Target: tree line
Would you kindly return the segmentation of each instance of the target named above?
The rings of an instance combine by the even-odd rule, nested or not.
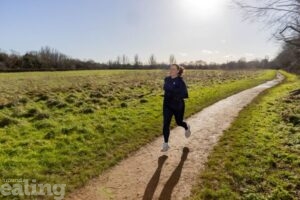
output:
[[[30,71],[48,71],[71,70],[96,69],[161,69],[168,68],[169,64],[177,63],[174,55],[170,55],[168,63],[158,63],[154,54],[150,55],[148,61],[143,63],[139,57],[138,54],[134,55],[132,63],[126,55],[119,56],[114,60],[110,60],[106,63],[99,63],[92,60],[83,61],[83,60],[71,58],[53,48],[47,46],[42,48],[38,51],[31,51],[21,55],[15,52],[9,54],[2,51],[0,51],[0,71],[5,72]],[[261,60],[246,61],[246,58],[242,58],[237,61],[233,61],[222,64],[211,63],[207,63],[201,60],[193,62],[179,63],[189,69],[228,69],[251,68],[270,68],[274,67],[273,63],[266,58]]]

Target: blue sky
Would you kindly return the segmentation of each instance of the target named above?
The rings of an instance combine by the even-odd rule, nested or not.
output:
[[[42,46],[49,46],[74,58],[87,59],[103,62],[114,59],[119,55],[126,54],[132,62],[134,56],[137,52],[143,61],[147,61],[150,54],[154,54],[159,62],[168,62],[169,54],[174,54],[178,62],[197,60],[204,60],[208,62],[224,62],[245,57],[249,60],[255,58],[263,58],[267,55],[272,59],[279,50],[280,46],[275,40],[270,40],[271,31],[264,29],[262,24],[242,21],[242,15],[240,11],[230,7],[230,0],[96,0],[0,0],[0,12],[1,26],[0,49],[8,52],[14,50],[22,54],[31,50],[38,50]]]

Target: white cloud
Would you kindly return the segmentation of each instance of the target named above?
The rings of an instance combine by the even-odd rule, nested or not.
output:
[[[237,56],[232,54],[228,54],[230,55],[225,55],[224,58],[227,59],[231,59],[232,60],[237,58]]]
[[[254,54],[252,53],[245,53],[244,56],[249,57],[254,57]]]
[[[223,44],[227,43],[227,40],[223,39],[219,42],[221,42]]]
[[[180,52],[179,55],[183,57],[186,57],[188,54],[185,52]]]
[[[201,52],[205,54],[217,54],[220,52],[216,50],[211,50],[203,49]]]

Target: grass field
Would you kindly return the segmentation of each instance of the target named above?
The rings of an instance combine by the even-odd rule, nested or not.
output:
[[[192,199],[218,200],[237,199],[261,200],[265,199],[284,200],[300,199],[300,94],[290,94],[289,92],[300,88],[300,77],[283,72],[287,79],[280,85],[265,92],[255,99],[256,100],[240,113],[239,117],[224,134],[208,159],[205,170],[201,174],[198,184],[194,187]]]
[[[100,71],[41,72],[0,74],[0,177],[5,178],[20,178],[24,177],[35,179],[39,182],[56,183],[66,183],[68,191],[80,186],[92,177],[115,164],[131,152],[152,140],[157,136],[161,135],[162,119],[162,83],[167,71],[155,70],[104,70]],[[232,94],[274,78],[276,72],[271,70],[259,71],[223,71],[187,70],[185,79],[187,83],[190,97],[187,101],[186,117],[217,101]]]

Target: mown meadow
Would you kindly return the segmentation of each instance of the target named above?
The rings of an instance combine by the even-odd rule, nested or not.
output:
[[[81,186],[91,178],[112,166],[132,152],[161,134],[162,118],[163,79],[168,71],[162,70],[96,70],[92,71],[42,72],[12,73],[0,73],[0,177],[5,178],[30,178],[42,183],[66,183],[68,192]],[[186,102],[186,117],[219,100],[238,92],[274,78],[277,71],[271,70],[234,70],[230,71],[214,70],[187,70],[184,78],[187,83],[190,97]]]
[[[300,89],[300,77],[296,75],[287,73],[282,71],[286,78],[281,84],[264,92],[260,95],[240,113],[239,117],[224,134],[215,148],[209,157],[205,168],[199,177],[198,184],[194,187],[191,199],[218,200],[225,200],[229,199],[236,200],[242,199],[253,200],[262,200],[266,199],[279,200],[296,200],[300,199]]]

